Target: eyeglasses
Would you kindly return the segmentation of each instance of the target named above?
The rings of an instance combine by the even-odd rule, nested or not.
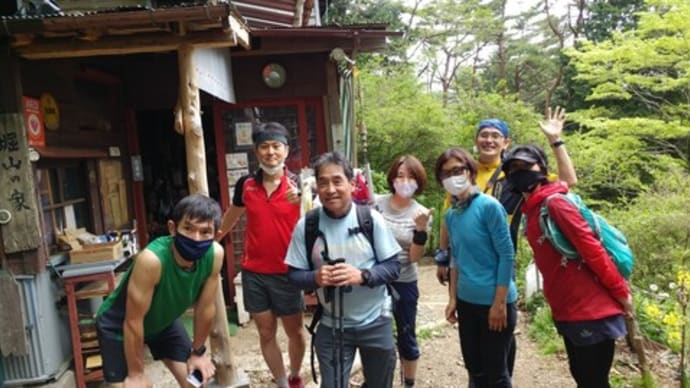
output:
[[[501,133],[497,132],[490,132],[484,131],[479,133],[478,137],[483,140],[500,140],[504,138],[504,137]]]
[[[446,170],[442,170],[440,174],[441,178],[444,179],[453,176],[458,176],[463,175],[470,170],[465,166],[456,166],[451,169]]]

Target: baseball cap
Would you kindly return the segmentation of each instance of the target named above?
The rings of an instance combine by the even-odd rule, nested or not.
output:
[[[521,145],[515,147],[506,154],[503,159],[502,170],[506,173],[508,172],[510,164],[514,161],[523,161],[530,164],[537,164],[546,170],[547,164],[546,154],[538,146],[532,145]]]

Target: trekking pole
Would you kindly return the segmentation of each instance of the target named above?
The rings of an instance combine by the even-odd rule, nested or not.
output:
[[[344,311],[342,303],[343,297],[343,287],[328,286],[326,295],[330,300],[331,304],[332,324],[332,360],[334,372],[334,388],[345,388],[342,383],[343,361],[343,315]],[[345,262],[345,258],[339,258],[328,260],[326,264],[333,265]],[[336,298],[336,288],[338,291],[338,298]]]
[[[339,376],[340,370],[340,364],[337,355],[339,354],[339,350],[337,347],[337,335],[338,327],[337,329],[336,310],[336,305],[335,288],[331,287],[329,291],[331,294],[331,301],[332,323],[332,359],[334,374],[334,388],[341,388],[338,383],[341,381],[341,377]]]
[[[343,322],[344,308],[343,303],[344,291],[343,287],[338,287],[339,299],[339,314],[338,318],[339,340],[339,361],[340,373],[339,378],[340,384],[339,388],[346,388],[346,383],[343,376],[344,348],[344,331]]]

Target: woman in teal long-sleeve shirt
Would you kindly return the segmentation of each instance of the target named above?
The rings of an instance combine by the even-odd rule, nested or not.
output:
[[[468,152],[459,148],[452,148],[443,152],[436,161],[435,177],[451,195],[452,205],[445,214],[452,255],[451,262],[449,300],[446,310],[446,319],[452,323],[458,322],[461,349],[470,380],[475,387],[512,387],[507,365],[507,357],[517,316],[515,303],[517,296],[513,275],[514,252],[504,208],[495,198],[482,193],[475,187],[477,171],[476,163]]]

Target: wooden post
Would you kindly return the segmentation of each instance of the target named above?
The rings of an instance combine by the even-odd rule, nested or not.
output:
[[[188,186],[190,194],[199,193],[208,196],[208,187],[203,130],[201,122],[200,100],[199,89],[195,79],[194,67],[192,56],[194,48],[189,45],[184,45],[179,48],[178,55],[179,77],[179,97],[176,109],[176,130],[184,135],[186,152]],[[212,358],[216,366],[216,379],[221,386],[236,386],[238,378],[230,349],[230,339],[225,302],[221,285],[219,284],[215,302],[216,308],[216,315],[210,337],[212,353]]]
[[[178,115],[181,120],[182,130],[185,140],[188,184],[190,193],[200,193],[208,196],[208,184],[206,170],[206,163],[203,130],[201,120],[200,93],[196,79],[192,57],[193,47],[189,45],[183,45],[179,50],[179,71],[180,81]]]

